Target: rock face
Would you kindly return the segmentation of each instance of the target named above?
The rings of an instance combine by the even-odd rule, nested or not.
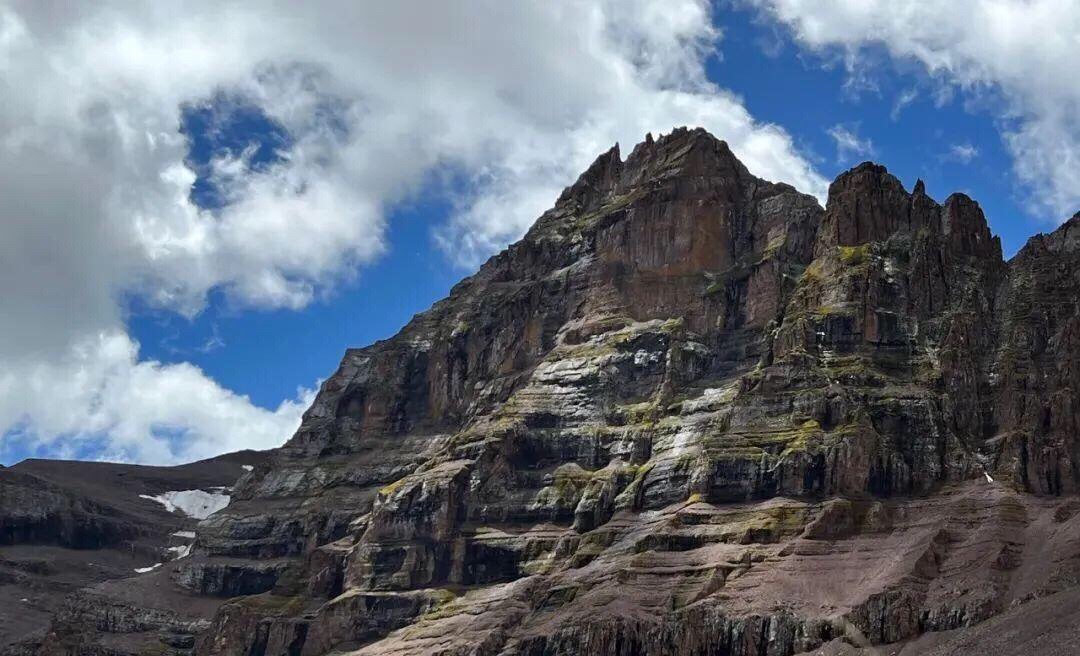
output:
[[[724,144],[702,130],[680,130],[638,145],[624,161],[617,147],[601,156],[525,235],[389,340],[348,352],[288,443],[238,482],[232,504],[200,524],[192,555],[151,576],[214,608],[194,644],[170,645],[174,653],[267,656],[338,654],[674,655],[781,656],[818,649],[865,649],[974,625],[1032,599],[1071,592],[1080,580],[1078,435],[1080,374],[1080,217],[1030,243],[1007,264],[976,202],[958,193],[938,204],[918,182],[911,193],[882,167],[864,163],[836,179],[823,210],[811,196],[753,177]],[[99,634],[61,653],[153,653],[115,636],[178,634],[168,622],[69,620],[67,626],[94,624]],[[113,597],[134,594],[128,582],[114,585]]]

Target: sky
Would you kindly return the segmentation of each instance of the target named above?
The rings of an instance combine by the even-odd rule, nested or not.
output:
[[[0,280],[0,464],[44,456],[172,464],[240,449],[277,447],[292,435],[321,381],[334,371],[345,350],[390,336],[488,257],[518,238],[597,155],[619,141],[625,153],[650,132],[697,124],[723,138],[756,176],[788,182],[824,201],[830,179],[863,160],[881,161],[910,189],[919,177],[938,200],[957,190],[978,200],[1009,257],[1034,233],[1049,231],[1080,208],[1080,79],[1072,71],[1080,38],[1080,4],[1063,0],[570,0],[554,2],[288,2],[92,3],[0,2]]]

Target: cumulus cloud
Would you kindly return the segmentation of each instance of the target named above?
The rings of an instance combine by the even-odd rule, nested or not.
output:
[[[73,5],[60,12],[46,2],[0,2],[0,202],[0,273],[7,287],[0,300],[0,435],[60,450],[90,439],[103,441],[105,453],[136,460],[169,461],[242,447],[278,444],[294,429],[307,393],[270,411],[224,389],[193,366],[145,362],[125,328],[123,298],[137,297],[166,310],[195,316],[215,289],[240,308],[301,308],[384,253],[387,213],[441,175],[454,179],[455,211],[436,236],[459,263],[471,266],[518,236],[593,157],[616,141],[635,143],[646,131],[661,132],[681,124],[702,125],[728,141],[754,173],[824,196],[825,184],[781,128],[754,120],[737,98],[706,79],[703,62],[720,40],[705,0],[582,0],[566,3],[510,3],[479,0],[467,3],[244,2],[138,3],[116,1]],[[226,152],[196,172],[188,157],[189,142],[179,130],[183,108],[233,98],[255,106],[288,135],[277,159],[252,167],[250,151]],[[190,200],[196,175],[210,176],[219,207],[201,207]]]
[[[895,59],[919,63],[940,86],[937,96],[947,98],[949,89],[975,94],[992,93],[1004,99],[1008,110],[1000,117],[1004,141],[1012,153],[1016,178],[1030,190],[1037,206],[1064,218],[1080,207],[1080,108],[1080,78],[1075,73],[1080,21],[1080,3],[1057,0],[986,0],[974,3],[934,0],[901,3],[882,0],[754,0],[767,14],[790,27],[800,44],[820,52],[838,49],[857,60],[882,47]]]
[[[861,138],[858,133],[858,125],[852,124],[847,125],[837,124],[825,131],[835,141],[837,152],[837,161],[841,163],[848,162],[855,158],[871,157],[876,153],[871,138]]]
[[[90,441],[98,451],[98,458],[155,462],[189,461],[244,448],[265,449],[275,447],[299,425],[301,415],[313,398],[314,390],[300,389],[296,399],[283,401],[275,410],[265,410],[210,380],[196,367],[188,363],[170,364],[138,359],[138,345],[120,331],[88,336],[57,361],[39,360],[0,374],[0,393],[5,400],[0,406],[0,424],[15,428],[11,438],[26,437],[27,430],[34,430],[36,448],[45,453],[70,457],[80,455],[83,442]]]

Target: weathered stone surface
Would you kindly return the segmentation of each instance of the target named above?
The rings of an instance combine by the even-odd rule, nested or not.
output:
[[[967,628],[1045,596],[1071,594],[1080,578],[1076,490],[1080,373],[1080,217],[1031,243],[1007,264],[976,202],[958,193],[938,204],[918,182],[911,193],[881,166],[863,163],[834,181],[826,209],[791,187],[754,178],[722,142],[703,131],[681,129],[638,145],[624,161],[617,147],[599,157],[527,234],[389,340],[347,352],[337,372],[327,379],[294,438],[240,481],[232,505],[200,524],[193,554],[160,574],[193,598],[215,598],[212,622],[195,643],[196,654],[449,654],[564,655],[699,654],[787,656],[799,652],[853,653]]]

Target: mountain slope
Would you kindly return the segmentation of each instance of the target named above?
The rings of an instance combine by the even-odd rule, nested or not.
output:
[[[976,203],[959,193],[938,204],[918,182],[910,193],[880,165],[861,164],[832,183],[826,208],[788,186],[757,179],[718,140],[702,130],[679,129],[655,141],[650,137],[623,160],[617,147],[599,158],[526,235],[390,339],[346,353],[289,443],[239,481],[231,505],[199,524],[192,554],[149,576],[160,591],[154,620],[132,610],[139,579],[97,591],[98,599],[116,599],[120,631],[77,605],[54,629],[76,646],[48,653],[148,653],[153,644],[190,654],[187,644],[169,643],[178,623],[195,625],[215,615],[193,649],[196,654],[707,654],[784,656],[821,647],[862,649],[968,627],[1035,598],[1072,591],[1078,579],[1077,460],[1077,295],[1080,269],[1075,218],[1049,236],[1038,236],[1008,264]]]
[[[245,469],[265,459],[266,454],[247,451],[175,467],[156,467],[80,461],[25,460],[0,472],[0,646],[45,629],[67,595],[88,585],[135,576],[141,570],[175,557],[189,548],[197,520],[183,512],[172,512],[152,497],[175,491],[208,490],[212,493],[232,485]]]

